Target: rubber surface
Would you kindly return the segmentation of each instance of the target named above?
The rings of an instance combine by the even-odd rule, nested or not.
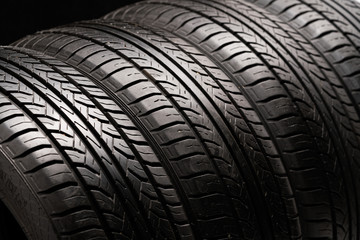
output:
[[[358,203],[357,189],[359,185],[357,176],[359,171],[359,116],[357,112],[357,104],[353,100],[355,93],[349,93],[341,78],[333,68],[332,64],[314,44],[285,22],[266,11],[243,1],[197,1],[197,3],[186,1],[180,3],[173,1],[150,1],[121,9],[106,16],[105,19],[116,19],[134,22],[156,28],[160,28],[173,33],[197,46],[209,56],[218,60],[218,64],[229,70],[229,74],[234,75],[238,73],[235,61],[240,62],[249,51],[256,52],[257,57],[285,83],[286,79],[292,86],[288,88],[304,118],[309,128],[317,142],[317,147],[323,156],[327,155],[330,161],[323,157],[323,165],[316,165],[314,160],[311,166],[304,158],[298,158],[299,173],[290,172],[290,176],[296,174],[297,178],[290,177],[292,184],[296,186],[296,180],[302,181],[301,188],[294,190],[302,193],[295,194],[302,230],[289,229],[293,232],[293,237],[299,236],[315,238],[336,238],[340,239],[352,236],[357,236],[358,223],[356,211]],[[346,62],[343,66],[356,71],[357,67]],[[327,145],[334,143],[335,152],[329,152]],[[313,125],[307,120],[311,111],[315,113],[312,117]],[[248,46],[250,50],[239,49],[241,43]],[[320,202],[313,201],[316,190],[318,199],[323,198]],[[253,57],[250,67],[258,67]],[[353,38],[359,37],[359,32],[353,31]],[[284,7],[284,1],[273,1]],[[291,91],[294,85],[300,93],[293,94],[296,90]],[[346,177],[347,186],[340,186]],[[291,14],[296,15],[300,10],[293,10]],[[360,57],[353,52],[353,59]],[[346,173],[353,171],[353,178]],[[326,188],[330,189],[330,196],[326,193]],[[233,64],[229,66],[229,60],[233,60]],[[332,222],[332,231],[328,226]],[[307,110],[312,105],[315,109]],[[317,131],[315,125],[321,126]],[[321,180],[321,170],[324,177]],[[273,6],[278,10],[280,6]]]
[[[150,32],[139,33],[138,29],[125,25],[113,30],[127,37],[119,41],[118,35],[105,32],[110,27],[104,26],[84,24],[80,26],[53,30],[51,34],[37,36],[44,41],[33,40],[39,43],[34,49],[41,50],[43,45],[47,49],[46,54],[52,55],[57,52],[56,56],[87,73],[110,89],[125,106],[129,106],[129,111],[137,120],[148,136],[148,141],[162,158],[161,163],[166,166],[184,208],[184,223],[191,223],[192,229],[183,228],[178,230],[181,237],[216,238],[241,237],[247,233],[252,237],[260,232],[253,230],[258,227],[255,220],[253,207],[247,192],[247,187],[242,174],[251,179],[248,184],[254,184],[253,176],[249,174],[251,170],[245,171],[248,156],[243,156],[244,150],[240,144],[233,140],[236,135],[222,113],[220,108],[216,103],[223,105],[227,102],[222,101],[211,91],[215,83],[204,70],[174,46],[167,42],[159,42],[154,45],[149,41],[151,37],[159,37],[155,35],[147,36]],[[126,76],[134,76],[124,82]],[[136,31],[137,35],[129,35]],[[176,221],[177,216],[171,216]],[[181,227],[181,222],[175,224]],[[52,44],[47,46],[48,41]],[[197,80],[201,81],[201,86]]]
[[[108,121],[111,115],[118,117],[118,123],[128,127],[128,121],[120,110],[112,109],[108,112],[94,105],[110,107],[114,103],[87,78],[69,66],[51,58],[29,51],[14,49],[1,49],[0,60],[1,81],[0,85],[1,99],[1,150],[13,166],[13,170],[9,171],[10,178],[14,178],[12,172],[18,171],[33,197],[27,197],[19,193],[18,201],[11,202],[12,194],[3,196],[4,201],[15,208],[15,216],[23,211],[19,202],[28,198],[32,205],[28,207],[30,212],[24,219],[34,218],[25,225],[29,239],[89,239],[110,238],[132,239],[136,236],[143,239],[147,238],[147,225],[137,224],[136,234],[130,222],[144,222],[143,216],[135,215],[140,214],[139,201],[140,189],[134,189],[134,185],[129,182],[139,180],[130,172],[141,168],[131,162],[128,144],[116,132],[120,125],[113,125]],[[39,213],[35,215],[35,209],[39,209]],[[15,182],[9,179],[10,184]],[[40,207],[34,208],[37,203]],[[108,118],[103,114],[109,114]]]
[[[360,64],[360,20],[359,4],[350,0],[333,1],[319,0],[259,0],[251,2],[243,0],[181,0],[149,0],[117,10],[98,20],[80,22],[36,33],[20,40],[12,47],[0,49],[0,169],[8,169],[9,174],[0,173],[5,181],[20,186],[19,196],[27,195],[39,213],[31,213],[33,208],[25,204],[23,213],[14,203],[14,196],[7,184],[0,184],[0,198],[11,211],[30,239],[353,239],[359,238],[360,136],[359,74]],[[36,229],[37,222],[31,219],[41,219],[42,228]]]

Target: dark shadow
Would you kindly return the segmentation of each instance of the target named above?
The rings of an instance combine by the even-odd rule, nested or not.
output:
[[[139,1],[140,0],[76,0],[48,1],[2,0],[0,6],[0,45],[7,45],[29,34],[31,34],[37,31],[44,30],[49,28],[67,24],[77,21],[93,19],[98,18],[120,7]]]
[[[27,239],[22,229],[13,216],[6,206],[0,200],[0,240],[27,240]]]

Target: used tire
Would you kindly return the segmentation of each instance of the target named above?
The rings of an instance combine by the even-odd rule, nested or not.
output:
[[[2,48],[0,52],[0,123],[0,199],[14,215],[23,229],[28,239],[134,239],[148,239],[150,226],[144,219],[152,214],[144,208],[155,209],[159,214],[163,210],[158,206],[156,197],[145,197],[155,192],[152,186],[147,186],[147,177],[139,161],[152,155],[142,137],[129,119],[108,95],[96,87],[93,82],[71,67],[50,57],[24,49]],[[162,179],[161,168],[157,168],[158,177]],[[141,147],[141,152],[134,151],[137,147]],[[167,220],[161,223],[165,226]]]
[[[347,2],[258,0],[255,4],[240,0],[182,0],[150,0],[118,10],[99,20],[81,22],[36,33],[13,44],[18,47],[0,49],[0,199],[17,219],[29,239],[342,239],[359,237],[359,201],[360,125],[356,87],[358,71],[357,41],[360,37],[356,2]],[[347,23],[345,31],[336,26],[329,31],[323,29],[317,17],[298,20],[308,13],[322,16],[333,25]],[[335,45],[326,50],[320,47],[331,39]],[[305,32],[315,33],[317,29],[324,30],[317,38]],[[309,21],[299,30],[297,25],[303,20]],[[349,43],[339,43],[341,36]],[[293,16],[293,23],[285,16]]]
[[[258,180],[253,174],[255,167],[258,174],[267,175],[262,168],[267,167],[267,163],[261,152],[257,150],[259,141],[264,141],[260,146],[266,143],[271,144],[268,139],[258,140],[251,133],[249,120],[242,120],[240,114],[257,122],[256,113],[249,105],[244,97],[237,93],[235,97],[242,106],[233,106],[233,101],[227,100],[231,94],[219,87],[218,81],[223,81],[230,90],[236,88],[219,69],[208,70],[195,59],[186,56],[186,52],[161,36],[129,24],[119,24],[115,29],[105,21],[83,22],[75,26],[54,29],[28,38],[28,44],[22,43],[18,44],[52,55],[73,66],[97,82],[101,88],[107,89],[122,105],[127,107],[127,111],[146,134],[147,140],[160,158],[159,162],[153,161],[154,166],[164,166],[169,180],[163,179],[163,183],[175,188],[171,193],[159,192],[167,201],[163,201],[163,207],[173,207],[163,218],[171,220],[174,228],[164,228],[171,232],[165,238],[191,239],[252,238],[257,239],[267,233],[267,229],[259,230],[259,219],[255,217],[255,211],[267,211],[267,204],[260,190],[268,187],[272,185],[270,174],[267,184]],[[203,55],[202,60],[211,66],[211,62]],[[260,124],[257,128],[260,135],[263,128]],[[266,217],[260,220],[271,223]],[[212,76],[218,74],[218,79]],[[230,120],[238,125],[231,124]],[[273,161],[278,162],[275,156]],[[236,140],[241,136],[241,141]]]
[[[292,99],[298,113],[306,123],[307,128],[306,133],[311,134],[316,141],[316,149],[324,158],[313,156],[310,161],[299,155],[289,159],[283,151],[283,159],[290,181],[289,188],[293,195],[279,194],[284,198],[292,198],[298,212],[290,214],[289,209],[284,210],[289,218],[287,234],[293,237],[341,239],[347,237],[357,238],[359,228],[359,180],[358,176],[360,170],[359,135],[360,125],[357,98],[358,75],[360,57],[356,50],[358,44],[337,45],[333,42],[342,40],[324,38],[315,45],[315,39],[298,31],[299,25],[291,25],[265,10],[244,1],[163,1],[145,1],[120,9],[106,16],[105,19],[135,22],[141,25],[171,32],[196,47],[228,72],[230,76],[242,86],[248,87],[244,80],[238,80],[242,75],[251,86],[264,84],[276,79],[281,83],[276,89],[284,88]],[[302,12],[307,13],[298,1],[256,1],[269,3],[267,8],[273,12],[290,12],[286,15],[300,17]],[[344,39],[351,38],[356,44],[360,34],[358,30],[359,22],[354,13],[351,17],[354,22],[348,22]],[[336,59],[328,55],[324,56],[322,46],[328,46],[329,39],[337,50],[346,52],[336,53],[337,58],[343,58],[335,72]],[[257,80],[250,72],[261,64],[265,65],[273,78]],[[338,2],[324,1],[323,5],[334,5],[342,9],[342,4],[349,4],[349,1]],[[310,23],[299,29],[316,33],[316,26],[311,30],[304,28],[313,25],[312,18],[306,18]],[[313,4],[319,8],[317,14],[329,14],[321,4]],[[299,217],[299,226],[290,221]],[[319,40],[330,32],[320,32]],[[275,137],[278,129],[270,129]],[[248,65],[239,66],[248,59]],[[349,92],[348,85],[356,87]],[[338,73],[347,71],[347,76]],[[256,53],[250,58],[250,52]],[[276,85],[272,85],[273,94]],[[257,99],[251,95],[250,99]],[[283,148],[280,142],[279,149]],[[292,12],[291,7],[295,8]]]
[[[289,1],[279,0],[274,1],[264,0],[251,0],[256,4],[264,8],[280,18],[292,27],[313,45],[328,64],[339,80],[337,84],[343,87],[344,94],[348,95],[351,101],[346,103],[354,105],[356,111],[352,114],[360,115],[360,18],[360,3],[353,0],[293,0]]]

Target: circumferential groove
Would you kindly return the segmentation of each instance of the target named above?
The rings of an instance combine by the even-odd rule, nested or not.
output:
[[[114,239],[136,240],[267,239],[360,239],[360,231],[360,127],[360,5],[351,0],[338,1],[328,0],[181,0],[134,0],[135,4],[122,7],[98,19],[84,21],[31,34],[7,47],[0,47],[0,199],[16,218],[28,239]],[[0,216],[0,239],[12,239],[8,224],[14,224]]]

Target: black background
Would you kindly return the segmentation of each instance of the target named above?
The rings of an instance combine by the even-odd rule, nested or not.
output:
[[[139,1],[140,0],[84,0],[67,0],[57,1],[49,0],[45,2],[41,1],[30,1],[2,0],[0,3],[0,45],[6,45],[34,32],[80,20],[92,19],[100,17],[120,7]]]

